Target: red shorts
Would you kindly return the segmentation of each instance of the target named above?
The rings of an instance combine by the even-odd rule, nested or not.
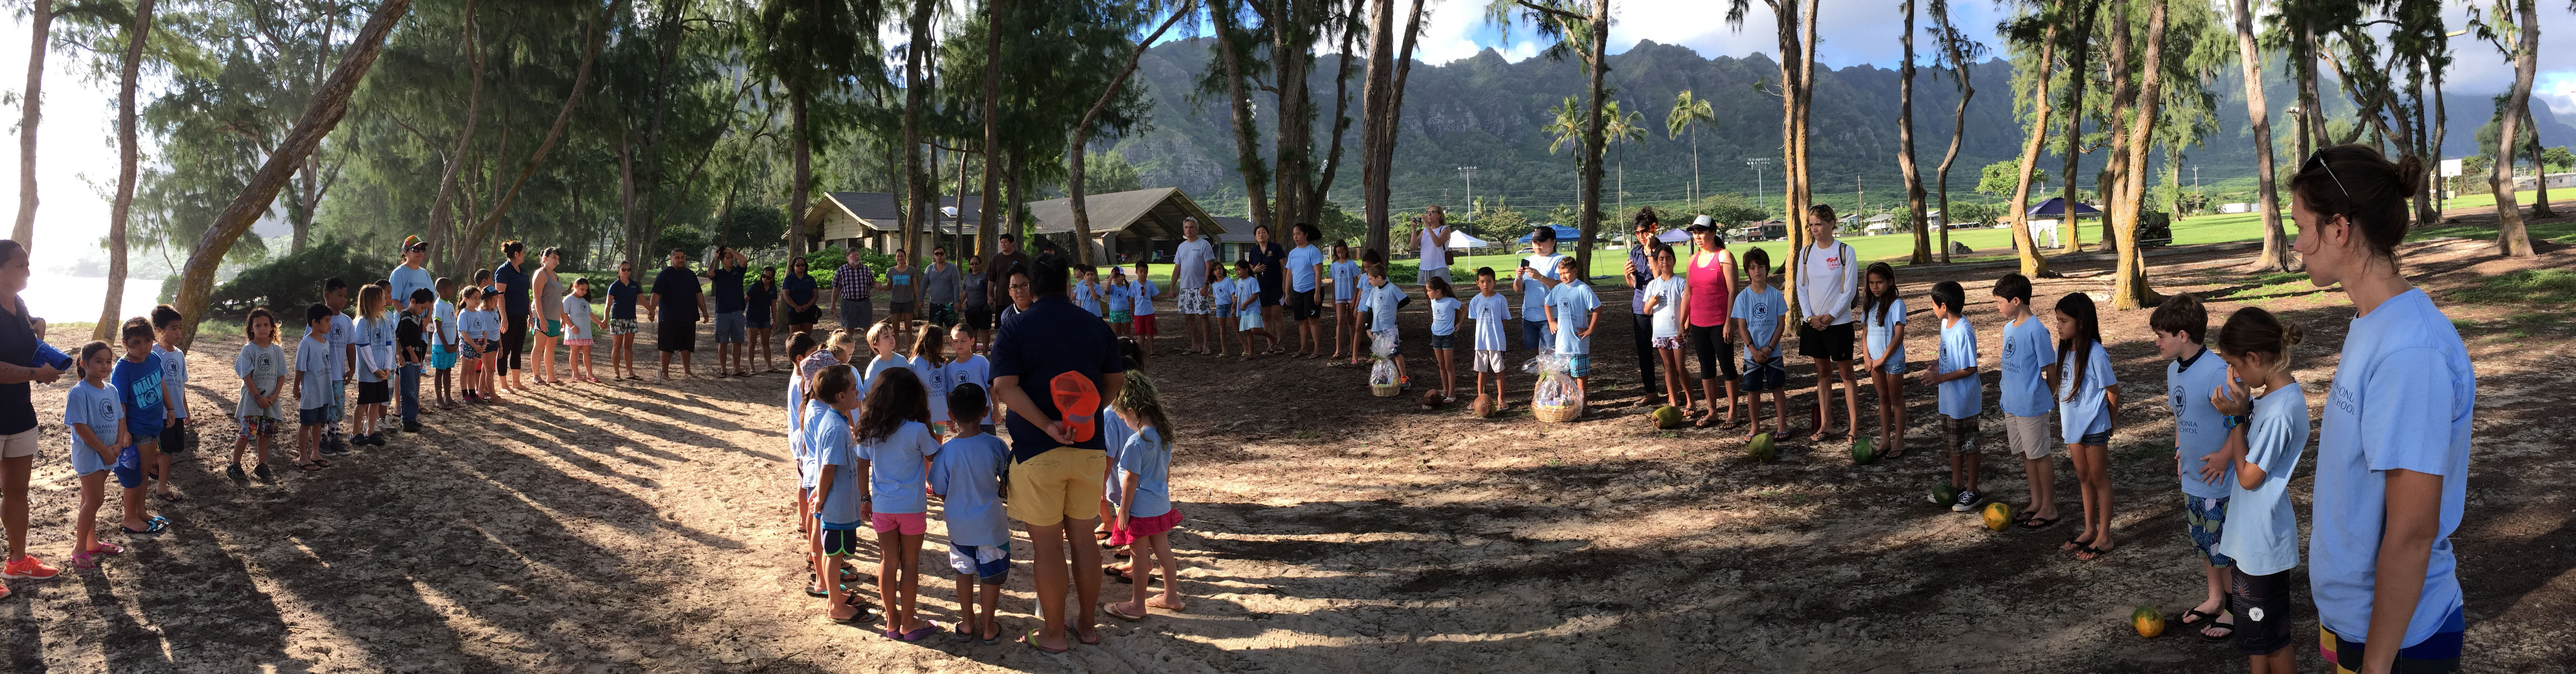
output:
[[[870,524],[872,529],[880,533],[896,532],[905,535],[925,535],[926,529],[926,513],[904,513],[896,514],[877,512],[871,514]]]
[[[1150,336],[1159,334],[1156,325],[1156,315],[1152,314],[1132,316],[1132,332],[1136,335]]]
[[[1112,531],[1108,542],[1113,545],[1127,545],[1139,538],[1163,534],[1175,528],[1183,519],[1183,513],[1176,508],[1161,515],[1150,517],[1131,517],[1126,529]]]

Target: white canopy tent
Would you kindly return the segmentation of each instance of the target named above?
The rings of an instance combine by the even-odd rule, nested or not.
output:
[[[1452,230],[1450,238],[1445,242],[1445,246],[1450,249],[1470,249],[1491,246],[1492,242],[1476,238],[1461,231]]]

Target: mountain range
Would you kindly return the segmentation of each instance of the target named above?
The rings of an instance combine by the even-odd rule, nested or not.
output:
[[[1585,91],[1581,62],[1534,57],[1514,63],[1492,49],[1440,66],[1415,61],[1408,77],[1391,186],[1394,209],[1466,205],[1469,186],[1458,167],[1475,166],[1473,194],[1490,202],[1500,196],[1512,207],[1541,209],[1577,203],[1575,153],[1571,144],[1552,155],[1544,128],[1561,99]],[[1644,141],[1614,144],[1605,158],[1604,203],[1633,202],[1676,201],[1684,197],[1693,174],[1693,138],[1668,138],[1664,122],[1677,92],[1687,89],[1710,103],[1718,123],[1696,131],[1701,193],[1733,192],[1779,204],[1779,99],[1762,89],[1777,87],[1778,64],[1766,55],[1704,57],[1686,47],[1645,41],[1609,58],[1611,95],[1649,131]],[[1246,209],[1223,98],[1192,95],[1203,70],[1211,65],[1210,39],[1169,41],[1147,50],[1135,80],[1152,102],[1150,127],[1115,141],[1112,149],[1137,168],[1145,186],[1180,186],[1211,212],[1239,215]],[[1867,64],[1835,68],[1819,66],[1811,121],[1814,192],[1841,205],[1866,204],[1873,212],[1902,203],[1902,184],[1897,161],[1900,72]],[[2014,114],[2011,62],[1993,58],[1967,68],[1976,89],[1950,185],[1953,199],[1970,198],[1982,166],[2017,156],[2024,136]],[[2219,130],[2185,152],[2181,181],[2212,184],[2250,181],[2255,164],[2246,129],[2241,77],[2231,68],[2208,84],[2218,95]],[[1914,137],[1927,189],[1949,140],[1960,91],[1947,72],[1923,67],[1915,79]],[[2488,94],[2448,93],[2445,157],[2474,154],[2473,133],[2493,112]],[[1337,54],[1320,54],[1310,83],[1319,107],[1316,150],[1319,165],[1329,142]],[[1353,213],[1360,198],[1356,120],[1330,198]],[[2266,74],[2266,94],[2277,134],[2286,127],[2279,112],[2296,103],[2276,61]],[[2544,145],[2576,144],[2576,129],[2558,121],[2545,104],[2532,107]],[[2329,81],[2321,86],[2330,116],[2349,118],[2353,107]],[[1271,94],[1258,94],[1255,116],[1265,139],[1270,132]],[[2089,187],[2104,155],[2097,151],[2082,157],[2079,181]],[[1355,118],[1364,65],[1354,58],[1349,92]],[[2052,153],[2039,162],[2050,175],[2061,174],[2064,160]],[[2285,171],[2295,150],[2283,141],[2274,148]],[[1770,159],[1768,168],[1749,167],[1746,159]]]

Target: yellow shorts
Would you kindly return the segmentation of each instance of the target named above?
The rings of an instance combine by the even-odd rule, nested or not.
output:
[[[1100,450],[1058,447],[1012,466],[1009,475],[1009,493],[1006,510],[1009,517],[1031,526],[1055,526],[1068,519],[1090,520],[1079,515],[1095,515],[1104,496],[1105,451]]]

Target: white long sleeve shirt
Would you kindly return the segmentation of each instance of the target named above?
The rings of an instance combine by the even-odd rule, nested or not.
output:
[[[1854,251],[1846,244],[1836,241],[1831,246],[1822,248],[1811,246],[1805,249],[1798,287],[1801,310],[1805,317],[1830,316],[1830,324],[1840,325],[1853,322],[1852,309],[1859,284],[1859,268]]]

